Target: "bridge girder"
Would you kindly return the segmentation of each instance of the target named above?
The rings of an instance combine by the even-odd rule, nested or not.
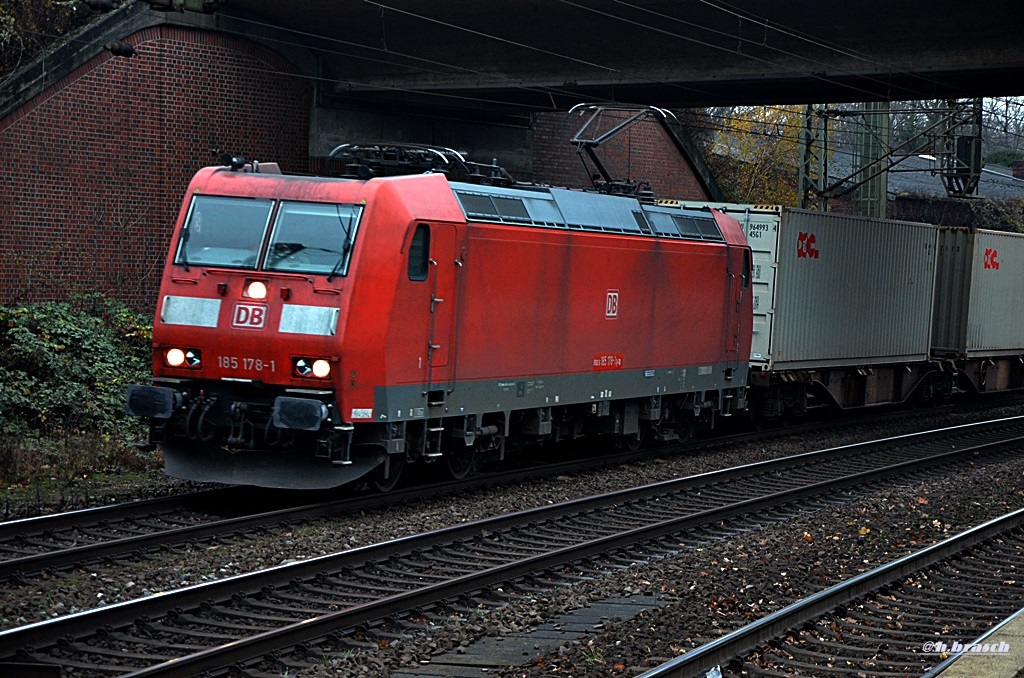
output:
[[[1017,95],[1024,78],[1024,14],[1015,0],[985,0],[975,3],[947,0],[865,0],[856,4],[812,2],[743,4],[743,8],[716,0],[454,0],[426,3],[410,0],[307,0],[298,4],[268,0],[232,0],[220,12],[237,18],[233,30],[276,31],[279,42],[309,49],[315,55],[324,101],[369,105],[488,110],[561,110],[581,100],[631,102],[668,107],[922,99]]]

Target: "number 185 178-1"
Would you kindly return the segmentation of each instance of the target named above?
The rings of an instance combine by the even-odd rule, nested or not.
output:
[[[266,361],[258,358],[226,356],[218,356],[218,366],[222,369],[229,369],[234,370],[241,369],[245,371],[255,371],[260,372],[265,371],[276,372],[276,364],[275,360]]]

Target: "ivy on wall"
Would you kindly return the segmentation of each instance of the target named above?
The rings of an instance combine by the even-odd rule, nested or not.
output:
[[[138,421],[125,415],[125,394],[128,384],[147,380],[151,372],[151,327],[149,318],[137,315],[118,301],[94,294],[75,297],[65,302],[49,302],[23,306],[0,306],[0,436],[13,436],[38,433],[98,433],[120,436],[137,435]]]

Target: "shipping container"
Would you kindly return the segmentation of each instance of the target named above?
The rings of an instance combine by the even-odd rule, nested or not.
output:
[[[936,290],[933,349],[936,358],[964,358],[1024,355],[1024,235],[1005,232],[956,228],[943,228],[938,231],[938,271]]]
[[[717,208],[740,221],[753,251],[754,264],[755,314],[751,361],[754,368],[773,371],[863,366],[928,361],[930,350],[936,264],[937,230],[932,225],[766,206],[711,203],[684,203],[683,208]]]

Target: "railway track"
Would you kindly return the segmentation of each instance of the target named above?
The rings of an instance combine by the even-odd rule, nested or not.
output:
[[[719,666],[724,676],[788,676],[796,673],[818,676],[922,675],[949,663],[994,625],[1018,612],[1024,603],[1024,508],[990,521],[804,599],[643,674],[640,678],[664,678],[700,675]]]
[[[248,512],[224,519],[220,515],[231,506],[269,504],[265,497],[254,498],[257,491],[247,488],[228,488],[0,523],[0,578],[22,582],[46,572],[79,567],[104,560],[117,560],[185,544],[242,537],[253,532],[331,516],[369,510],[492,486],[525,481],[554,474],[575,473],[631,462],[651,456],[652,452],[628,452],[589,459],[540,464],[465,479],[409,488],[384,494],[350,496],[311,503],[306,502],[311,496],[329,496],[327,492],[270,492],[283,507],[272,511]],[[666,454],[679,452],[679,446],[674,450],[661,450],[653,453]],[[717,440],[714,445],[726,444]]]
[[[385,495],[363,495],[334,498],[327,492],[258,491],[245,488],[226,488],[56,514],[0,523],[0,579],[22,584],[44,573],[87,566],[99,562],[124,560],[188,544],[245,538],[255,532],[336,515],[377,509],[398,504],[557,475],[586,472],[655,457],[695,453],[710,448],[815,431],[836,425],[831,422],[814,422],[770,431],[749,432],[632,452],[628,451],[594,457],[530,465],[449,482],[398,490]],[[877,414],[869,419],[859,416],[844,420],[845,426],[878,420]],[[902,419],[913,417],[915,413],[898,412],[883,416]],[[240,509],[251,505],[278,508],[253,512]]]
[[[566,563],[602,557],[625,566],[632,560],[677,552],[682,540],[704,539],[730,521],[729,529],[744,529],[755,523],[781,520],[815,505],[846,500],[853,487],[868,486],[895,475],[915,479],[946,472],[952,466],[1015,457],[1024,446],[1024,418],[1016,418],[810,453],[609,494],[467,524],[195,586],[0,632],[0,660],[67,666],[73,674],[190,675],[204,671],[216,671],[291,647],[290,656],[302,656],[315,646],[315,654],[352,652],[367,641],[355,630],[392,615],[440,613],[458,597],[519,580],[537,584],[558,578]],[[571,566],[563,583],[578,575]]]

